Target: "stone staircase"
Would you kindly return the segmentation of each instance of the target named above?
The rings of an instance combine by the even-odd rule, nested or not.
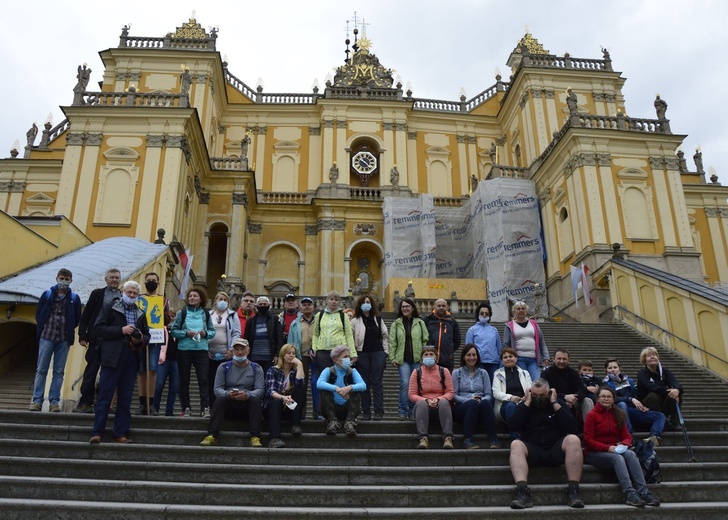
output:
[[[728,389],[726,382],[697,368],[679,355],[659,349],[664,364],[672,369],[686,389],[684,411],[697,462],[689,462],[681,432],[665,432],[659,451],[664,482],[651,488],[663,502],[662,507],[638,510],[625,505],[614,476],[586,465],[581,487],[586,510],[569,510],[565,505],[565,474],[563,469],[533,469],[530,480],[535,506],[530,512],[509,509],[514,487],[508,464],[507,435],[502,430],[500,450],[464,451],[457,427],[454,451],[439,450],[438,435],[431,435],[432,450],[417,451],[413,423],[396,421],[397,370],[385,370],[385,421],[359,422],[359,435],[354,439],[324,436],[325,423],[308,419],[303,423],[304,435],[297,439],[284,432],[285,449],[248,448],[243,424],[224,424],[219,446],[204,448],[197,445],[206,433],[207,421],[198,418],[160,417],[133,417],[131,434],[133,445],[89,444],[92,416],[25,412],[29,397],[19,406],[5,404],[0,412],[0,509],[2,518],[201,518],[213,515],[219,518],[396,518],[431,519],[501,517],[561,518],[565,515],[616,516],[623,518],[724,518],[728,499],[728,404],[720,398]],[[605,357],[618,356],[629,374],[637,374],[639,351],[648,343],[622,325],[546,324],[542,327],[551,352],[560,346],[570,349],[573,364],[586,356],[594,362],[598,373]],[[26,393],[34,369],[0,378],[3,394]],[[470,325],[463,320],[463,334]]]

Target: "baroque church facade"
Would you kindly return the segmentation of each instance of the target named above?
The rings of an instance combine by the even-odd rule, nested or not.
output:
[[[27,147],[0,161],[0,209],[11,217],[40,218],[62,215],[93,242],[120,235],[155,241],[161,228],[176,251],[191,251],[195,283],[239,292],[243,286],[257,293],[281,297],[289,292],[321,296],[334,289],[346,294],[355,286],[390,302],[391,288],[383,287],[382,199],[432,194],[436,206],[461,206],[478,183],[501,177],[527,179],[535,183],[547,256],[544,265],[548,301],[553,310],[576,312],[569,270],[584,263],[594,271],[614,255],[614,244],[632,260],[712,287],[728,283],[728,191],[703,171],[700,151],[690,163],[678,149],[686,135],[674,133],[663,99],[655,99],[655,117],[638,118],[626,115],[622,73],[615,71],[608,51],[597,59],[552,55],[528,32],[506,59],[511,73],[473,97],[450,101],[416,98],[372,52],[370,40],[356,37],[334,76],[308,93],[270,93],[251,87],[232,73],[216,48],[216,32],[206,32],[194,18],[173,32],[161,37],[136,37],[124,26],[117,45],[101,52],[104,69],[98,89],[89,85],[90,70],[80,67],[72,104],[62,107],[67,118],[55,127],[29,131]],[[481,285],[464,282],[456,286],[461,299],[485,300]],[[419,294],[450,297],[450,291],[439,294],[432,282]],[[599,276],[590,282],[608,292],[609,278]],[[171,265],[167,280],[177,285],[180,272]]]

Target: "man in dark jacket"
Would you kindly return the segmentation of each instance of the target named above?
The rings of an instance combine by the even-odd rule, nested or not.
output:
[[[81,314],[81,304],[79,296],[68,288],[72,281],[72,272],[66,269],[59,269],[56,279],[57,284],[42,294],[39,299],[36,311],[37,334],[39,349],[32,401],[29,411],[41,411],[43,403],[48,370],[53,357],[53,374],[48,396],[50,412],[60,412],[60,393],[63,383],[65,368],[69,350],[75,339],[75,329],[78,325]]]
[[[130,442],[127,436],[131,423],[131,404],[136,377],[139,351],[149,342],[150,336],[145,313],[137,305],[137,299],[140,292],[140,285],[134,281],[127,281],[122,288],[122,299],[105,306],[94,329],[94,334],[100,340],[99,353],[101,367],[99,385],[99,393],[95,409],[95,415],[93,432],[89,442],[93,444],[100,443],[103,437],[112,399],[116,391],[117,398],[114,426],[112,432],[114,442],[123,443]]]
[[[119,287],[121,277],[120,270],[111,267],[105,274],[106,287],[99,288],[92,291],[82,313],[79,328],[79,344],[86,348],[85,360],[87,364],[84,370],[82,383],[80,389],[81,394],[77,405],[72,412],[79,413],[92,413],[94,409],[93,405],[96,391],[96,380],[100,367],[98,355],[98,341],[92,335],[93,328],[104,305],[109,304],[122,296]]]
[[[251,351],[248,358],[262,366],[264,375],[275,362],[279,351],[284,344],[283,335],[283,328],[277,316],[270,312],[270,299],[265,296],[259,296],[256,301],[256,313],[247,322],[243,337],[248,341]]]
[[[576,415],[577,411],[581,410],[581,416],[582,420],[594,408],[594,403],[592,399],[587,397],[588,391],[581,378],[579,372],[569,366],[570,358],[569,352],[564,349],[557,349],[553,358],[553,365],[542,372],[542,377],[549,383],[550,387],[556,390],[558,398],[564,401],[571,412]]]
[[[573,508],[583,508],[584,504],[579,495],[579,484],[583,467],[583,457],[580,438],[576,435],[578,428],[577,420],[568,410],[565,402],[557,398],[557,392],[543,379],[536,379],[530,390],[526,390],[524,401],[520,402],[508,420],[509,430],[520,432],[520,438],[512,441],[510,449],[510,468],[517,487],[515,497],[509,506],[514,509],[530,508],[533,504],[527,482],[529,467],[565,465],[568,479],[567,504]]]
[[[455,361],[455,352],[460,348],[461,336],[459,324],[448,311],[448,305],[445,299],[438,299],[435,303],[433,311],[424,320],[429,333],[429,344],[434,345],[437,349],[437,364],[448,369],[452,373]]]

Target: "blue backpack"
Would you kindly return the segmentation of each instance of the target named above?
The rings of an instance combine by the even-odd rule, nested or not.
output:
[[[634,447],[634,452],[637,456],[643,471],[646,484],[661,482],[660,467],[658,458],[654,448],[654,444],[652,441],[644,440],[639,440]]]

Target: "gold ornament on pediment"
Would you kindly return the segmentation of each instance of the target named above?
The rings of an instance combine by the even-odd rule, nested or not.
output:
[[[359,51],[357,52],[360,52],[364,54],[368,54],[372,44],[371,40],[365,37],[363,37],[358,41]]]
[[[516,52],[522,53],[525,48],[532,55],[550,55],[549,51],[544,48],[531,34],[527,32],[523,38],[519,42],[516,48]]]
[[[184,23],[181,27],[177,27],[175,32],[170,35],[174,38],[195,39],[208,39],[209,36],[201,25],[194,18],[190,18],[188,22]]]

